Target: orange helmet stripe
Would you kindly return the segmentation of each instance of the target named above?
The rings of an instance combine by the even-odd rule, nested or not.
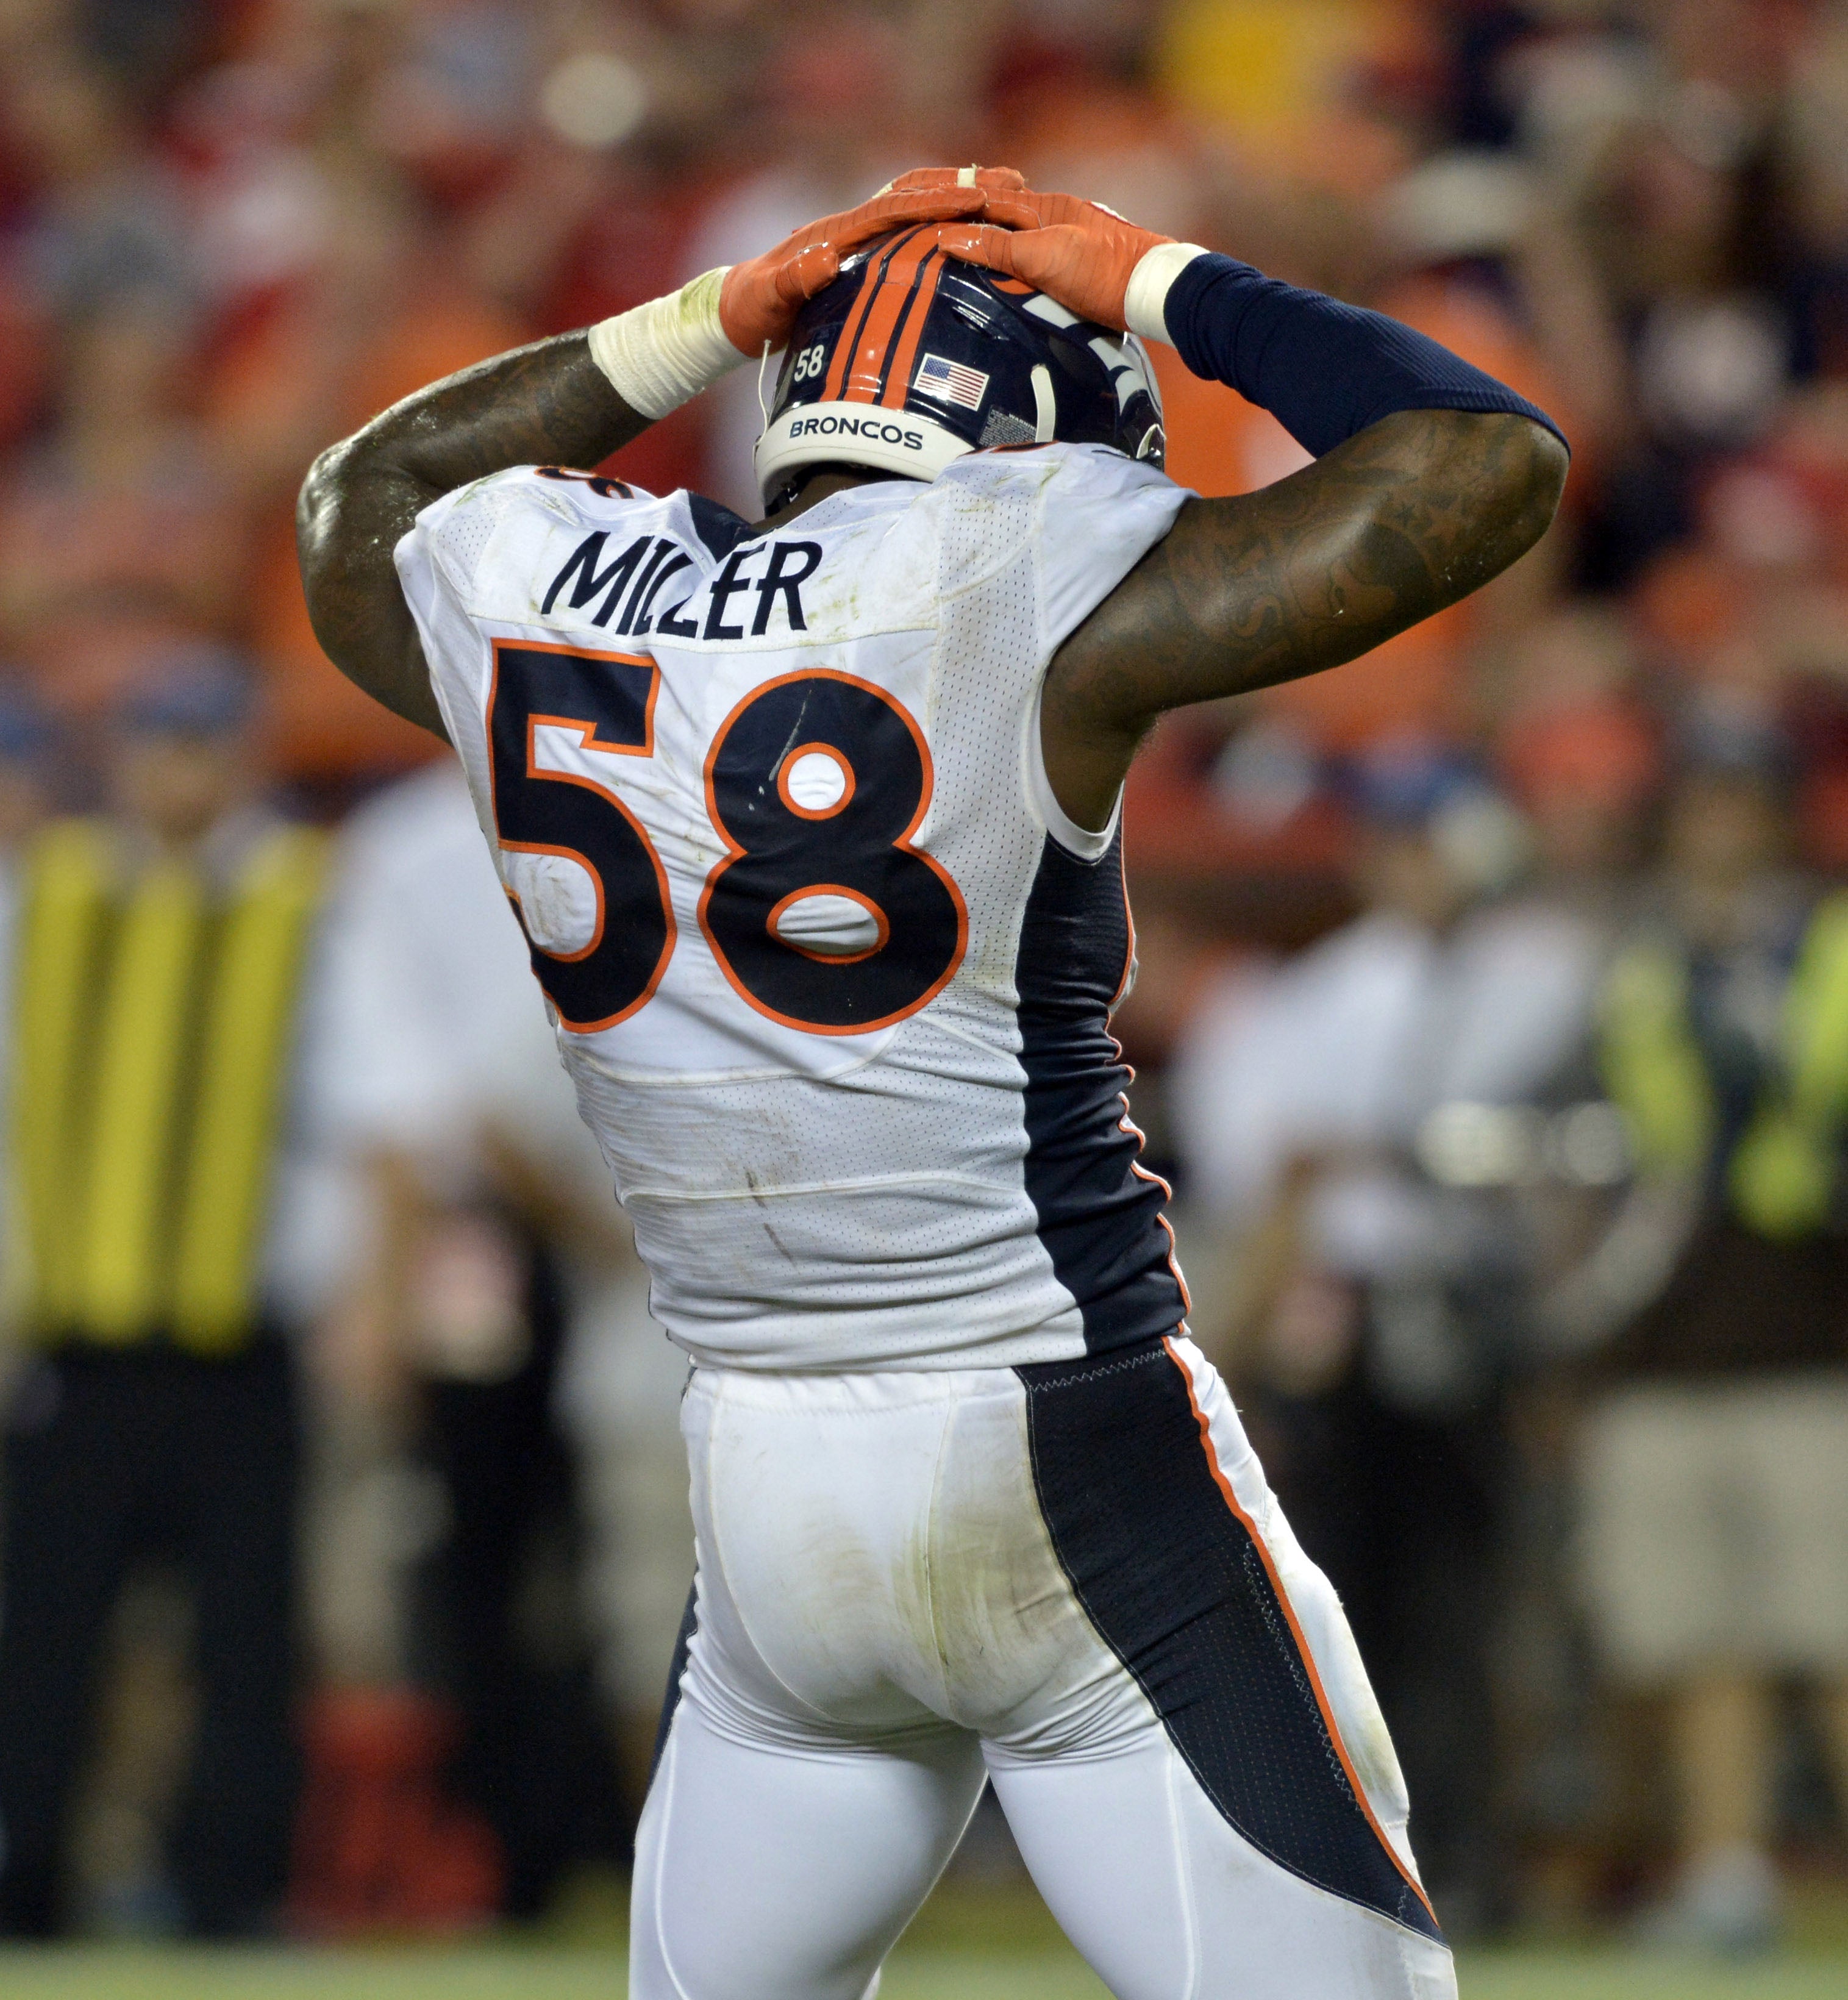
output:
[[[884,390],[878,400],[885,406],[902,408],[907,398],[911,377],[931,307],[949,258],[939,248],[926,261],[919,272],[908,309],[886,372]]]
[[[925,267],[934,259],[940,265],[942,259],[934,241],[934,232],[919,229],[893,245],[882,260],[858,334],[847,358],[842,400],[871,404],[879,402],[892,356],[892,345],[912,307]]]
[[[912,231],[901,235],[869,258],[861,273],[861,287],[831,357],[828,374],[819,392],[818,400],[828,401],[841,400],[849,364],[859,346],[860,339],[883,283],[884,271],[892,255],[918,232]]]
[[[885,262],[847,370],[844,401],[877,403],[891,359],[892,343],[905,318],[922,268],[936,252],[934,244],[924,241],[926,232],[920,231],[894,248]]]

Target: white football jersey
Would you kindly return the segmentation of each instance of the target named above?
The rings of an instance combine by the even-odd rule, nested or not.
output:
[[[396,552],[439,701],[555,1022],[564,1057],[651,1273],[655,1314],[695,1359],[725,1366],[826,1370],[1013,1365],[1072,1356],[1174,1331],[1185,1308],[1157,1182],[1140,1168],[1108,1018],[1133,955],[1117,829],[1079,830],[1053,800],[1040,756],[1039,693],[1052,652],[1170,526],[1186,494],[1158,474],[1103,446],[1056,445],[969,455],[928,485],[898,480],[850,488],[769,531],[686,491],[660,499],[582,473],[519,467],[452,493],[426,510]]]

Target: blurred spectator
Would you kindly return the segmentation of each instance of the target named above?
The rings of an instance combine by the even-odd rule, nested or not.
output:
[[[335,1605],[323,1637],[346,1636],[330,1665],[337,1679],[406,1681],[448,1705],[460,1728],[441,1765],[443,1780],[492,1832],[498,1867],[490,1905],[519,1917],[540,1914],[572,1865],[618,1859],[623,1840],[611,1755],[593,1698],[573,1467],[554,1409],[574,1264],[593,1275],[632,1262],[595,1148],[580,1123],[517,926],[481,849],[472,806],[455,763],[446,759],[370,802],[353,822],[332,989],[343,1070],[329,1091],[330,1114],[366,1181],[375,1228],[372,1251],[319,1346],[327,1420],[335,1432],[371,1430],[370,1464],[394,1460],[429,1491],[430,1529],[398,1585],[401,1637],[357,1648]],[[339,1915],[339,1887],[321,1871],[343,1846],[336,1829],[319,1836],[301,1891],[302,1907],[325,1923]],[[365,1919],[391,1921],[390,1902],[361,1909]]]
[[[1693,1225],[1665,1288],[1614,1345],[1584,1436],[1583,1575],[1603,1657],[1624,1685],[1666,1694],[1680,1875],[1658,1925],[1665,1939],[1732,1951],[1769,1942],[1778,1909],[1771,1850],[1778,1682],[1794,1675],[1815,1689],[1839,1782],[1848,1794],[1848,1247],[1841,1225],[1839,1172],[1848,1123],[1848,904],[1793,873],[1787,863],[1787,778],[1759,745],[1683,775],[1669,801],[1664,870],[1651,908],[1613,967],[1601,1001],[1603,1063],[1610,1093],[1627,1115],[1645,1179],[1686,1196]]]
[[[1627,915],[1631,883],[1643,856],[1645,814],[1658,788],[1661,757],[1658,727],[1638,694],[1634,645],[1623,620],[1589,604],[1560,611],[1527,627],[1496,659],[1492,681],[1478,689],[1479,698],[1499,712],[1498,766],[1533,835],[1538,877],[1548,897],[1572,905],[1586,917],[1614,922]]]
[[[278,12],[262,23],[241,62],[207,75],[189,104],[189,135],[205,167],[198,191],[196,252],[215,288],[217,312],[203,414],[248,537],[238,611],[273,686],[271,715],[280,760],[291,773],[326,783],[345,774],[386,775],[429,755],[428,738],[368,702],[330,668],[313,641],[301,595],[293,538],[294,496],[314,452],[417,387],[529,337],[526,321],[470,281],[460,220],[498,172],[527,75],[519,10],[332,7]]]
[[[0,693],[0,993],[12,991],[13,952],[17,934],[22,859],[33,837],[50,810],[54,795],[52,761],[56,735],[47,715],[29,696],[15,689]]]
[[[103,1629],[127,1575],[153,1559],[178,1562],[191,1590],[200,1724],[172,1863],[186,1927],[203,1935],[262,1932],[277,1915],[296,1783],[292,1743],[295,1405],[291,1345],[338,1266],[339,1220],[314,1164],[312,1109],[326,1082],[303,1026],[304,984],[321,901],[324,842],[268,809],[251,737],[248,676],[221,655],[173,657],[115,714],[108,752],[108,816],[50,823],[23,859],[12,942],[5,1074],[10,1109],[9,1316],[34,1358],[15,1382],[4,1454],[5,1620],[0,1623],[0,1925],[17,1935],[58,1929],[68,1807],[88,1738]]]
[[[177,177],[158,151],[158,138],[121,75],[110,75],[76,49],[47,34],[10,52],[4,86],[5,128],[11,152],[33,196],[26,217],[20,276],[62,317],[92,320],[107,315],[120,302],[152,300],[169,319],[183,318],[193,302],[193,281],[186,249],[182,200]]]
[[[235,623],[245,523],[203,439],[187,412],[193,360],[188,324],[153,296],[142,293],[68,325],[58,424],[0,486],[0,634],[62,714],[88,724],[119,698],[151,656],[200,632],[228,631]]]
[[[1508,1466],[1501,1403],[1526,1345],[1534,1253],[1518,1213],[1499,1192],[1535,1176],[1546,1120],[1523,1109],[1542,1098],[1583,1042],[1597,957],[1596,932],[1568,908],[1541,901],[1471,908],[1513,861],[1509,812],[1467,768],[1414,745],[1373,758],[1360,773],[1362,916],[1252,989],[1248,981],[1200,1007],[1177,1062],[1172,1094],[1193,1203],[1214,1212],[1242,1247],[1238,1322],[1219,1335],[1252,1394],[1272,1478],[1304,1545],[1340,1592],[1417,1798],[1422,1867],[1447,1926],[1466,1933],[1495,1919],[1504,1889],[1484,1774],[1495,1765],[1490,1666]]]
[[[51,807],[54,792],[53,761],[57,740],[54,727],[43,709],[26,693],[12,688],[0,691],[0,868],[6,870],[9,895],[16,892],[16,864],[22,849]]]
[[[570,1328],[558,1385],[558,1415],[575,1450],[586,1557],[586,1613],[597,1641],[599,1689],[614,1720],[624,1810],[629,1826],[638,1819],[658,1738],[662,1700],[693,1580],[693,1551],[685,1450],[679,1431],[679,1402],[687,1377],[684,1358],[649,1314],[648,1276],[631,1248],[627,1257],[577,1259]]]

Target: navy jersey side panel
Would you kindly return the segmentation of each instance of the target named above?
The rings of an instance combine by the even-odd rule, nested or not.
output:
[[[1183,1318],[1186,1302],[1171,1258],[1172,1239],[1161,1214],[1165,1186],[1137,1167],[1141,1138],[1128,1125],[1124,1092],[1130,1078],[1106,1023],[1126,974],[1132,944],[1119,832],[1096,862],[1079,860],[1048,836],[1023,919],[1016,976],[1026,1075],[1026,1190],[1038,1214],[1038,1235],[1082,1314],[1087,1351],[1097,1352],[1174,1332]]]

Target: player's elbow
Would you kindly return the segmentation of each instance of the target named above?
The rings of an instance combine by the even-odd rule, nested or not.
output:
[[[311,623],[325,652],[343,672],[358,680],[374,648],[374,631],[398,613],[396,576],[390,559],[396,524],[380,505],[363,462],[350,439],[323,450],[311,465],[298,494],[296,521],[298,562]]]
[[[345,474],[349,441],[325,448],[312,463],[298,492],[296,512],[297,540],[304,580],[311,602],[317,574],[322,568],[339,533],[348,481]]]
[[[298,558],[311,616],[318,633],[333,597],[350,594],[350,586],[360,578],[397,590],[389,552],[415,507],[401,505],[389,473],[362,432],[325,448],[311,464],[297,495],[296,525]],[[323,633],[322,641],[339,664],[340,658]]]
[[[1501,567],[1517,559],[1537,544],[1551,526],[1559,508],[1570,464],[1570,453],[1558,436],[1540,423],[1516,414],[1496,414],[1477,421],[1495,426],[1502,433],[1485,458],[1493,468],[1492,506],[1485,511],[1495,521],[1495,551]]]

